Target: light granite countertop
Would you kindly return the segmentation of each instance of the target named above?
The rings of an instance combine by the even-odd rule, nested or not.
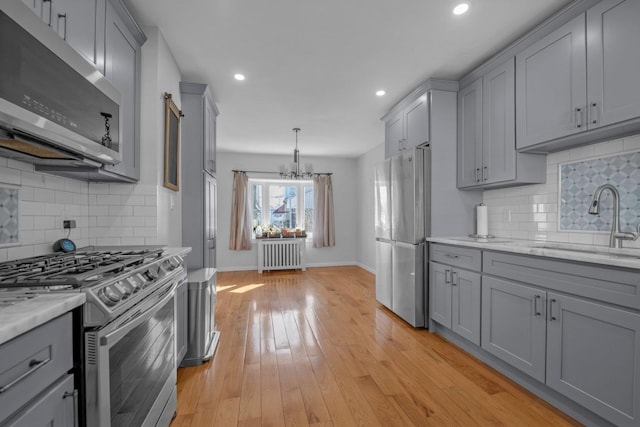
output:
[[[432,243],[438,243],[476,248],[486,250],[491,250],[562,259],[564,260],[607,265],[607,266],[627,268],[640,270],[640,249],[631,248],[613,249],[608,247],[592,245],[560,243],[556,242],[496,238],[486,239],[478,239],[470,237],[433,237],[426,240]]]
[[[0,291],[0,344],[4,343],[61,315],[83,304],[86,299],[85,294],[80,292],[76,293],[64,292],[44,294],[35,294],[16,289],[17,290]],[[11,302],[5,305],[8,299]],[[22,298],[24,296],[29,298]]]

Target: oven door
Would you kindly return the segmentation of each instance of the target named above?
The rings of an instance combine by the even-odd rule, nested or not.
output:
[[[176,408],[176,346],[175,339],[176,281],[171,281],[120,317],[100,330],[85,333],[86,420],[88,426],[113,427],[168,426]]]

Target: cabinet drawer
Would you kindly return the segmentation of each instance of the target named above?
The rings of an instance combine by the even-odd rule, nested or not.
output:
[[[0,372],[0,421],[5,419],[45,389],[51,384],[71,369],[73,365],[72,343],[72,319],[71,314],[67,313],[0,346],[0,359],[3,363]]]
[[[596,266],[592,264],[580,263],[573,263],[563,260],[556,260],[532,256],[519,255],[497,252],[485,251],[483,258],[483,273],[506,278],[555,290],[560,291],[636,309],[640,309],[640,273],[636,270]]]
[[[430,246],[430,260],[445,264],[459,267],[475,271],[481,271],[481,251],[477,249],[466,248],[454,246],[432,243]]]

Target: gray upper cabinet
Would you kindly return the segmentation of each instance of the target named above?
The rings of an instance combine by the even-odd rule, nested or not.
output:
[[[587,11],[587,44],[588,106],[586,114],[589,121],[589,127],[604,126],[640,117],[640,86],[637,81],[637,72],[640,68],[640,8],[640,2],[633,0],[604,0]]]
[[[516,56],[516,68],[517,148],[522,148],[583,131],[586,127],[583,116],[586,105],[586,76],[585,19],[582,14],[532,45]]]
[[[621,136],[640,130],[640,91],[634,71],[640,67],[640,26],[636,25],[640,17],[640,3],[632,0],[603,0],[582,13],[566,24],[531,45],[516,56],[516,84],[517,148],[533,152],[550,152]]]
[[[217,214],[217,189],[215,175],[216,162],[215,157],[216,123],[218,112],[209,88],[206,84],[181,82],[180,86],[183,117],[182,121],[181,162],[186,166],[182,168],[182,198],[183,214],[182,241],[183,245],[192,247],[192,251],[187,260],[188,269],[212,268],[216,267]]]
[[[214,176],[216,172],[216,117],[218,113],[210,95],[204,96],[204,119],[205,123],[204,134],[204,157],[203,155],[204,162],[203,169],[206,170]]]
[[[392,156],[402,151],[429,142],[429,120],[428,97],[427,92],[413,94],[409,96],[383,117],[385,124],[385,153],[387,158]]]
[[[482,348],[526,373],[541,382],[545,382],[546,341],[545,298],[546,292],[527,286],[491,277],[484,276],[482,280]]]
[[[121,177],[125,181],[137,181],[140,176],[140,89],[141,67],[141,46],[145,39],[142,33],[119,1],[115,0],[106,3],[105,61],[105,75],[121,94],[121,143],[122,161],[114,166],[105,166],[105,170]]]
[[[547,366],[546,381],[547,385],[609,420],[619,426],[638,426],[640,419],[640,315],[623,310],[584,300],[549,292],[548,296],[549,304],[549,311],[547,331]]]
[[[402,112],[399,112],[393,116],[388,118],[385,122],[385,157],[388,158],[396,154],[397,154],[405,148],[403,137],[403,127],[404,121]]]
[[[514,59],[510,58],[467,85],[459,92],[458,115],[458,188],[482,189],[545,182],[546,176],[546,159],[541,155],[517,153],[515,143],[515,106]]]
[[[96,49],[97,38],[96,15],[99,0],[22,0],[28,7],[65,40],[77,51],[83,55],[88,61],[95,65],[99,64]]]
[[[480,173],[482,166],[482,79],[480,78],[460,90],[458,97],[458,148],[457,160],[458,188],[473,187],[479,185],[480,181]]]

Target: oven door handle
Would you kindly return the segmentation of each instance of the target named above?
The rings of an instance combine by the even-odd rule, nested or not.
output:
[[[170,300],[174,297],[176,287],[176,283],[174,281],[169,288],[161,295],[159,300],[151,307],[147,310],[136,313],[119,326],[116,330],[102,337],[100,341],[100,346],[104,347],[109,346],[113,343],[118,341],[127,334],[134,328],[150,319]]]

